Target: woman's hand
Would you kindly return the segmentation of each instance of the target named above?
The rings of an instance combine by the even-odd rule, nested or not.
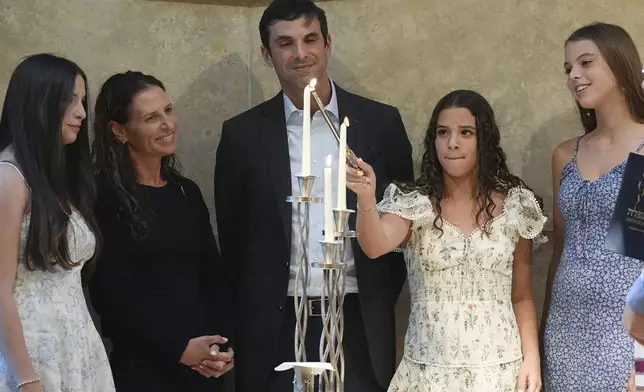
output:
[[[209,360],[216,361],[217,359],[218,350],[215,352],[211,352],[211,346],[218,344],[223,344],[227,342],[227,339],[218,335],[212,336],[203,336],[191,339],[188,343],[180,360],[181,363],[192,368],[192,367],[200,365],[203,360]]]
[[[213,377],[217,378],[231,370],[234,366],[234,352],[232,348],[229,348],[227,352],[221,353],[216,353],[217,360],[203,360],[199,365],[191,368],[203,376],[208,378]]]
[[[358,208],[363,210],[377,207],[376,206],[375,190],[376,182],[376,177],[372,167],[359,158],[357,161],[358,165],[358,169],[355,169],[349,166],[346,167],[347,173],[347,187],[358,196]],[[365,203],[365,206],[360,204]]]
[[[541,373],[540,366],[540,361],[538,356],[528,356],[524,358],[520,368],[517,381],[517,392],[539,392],[542,387]]]

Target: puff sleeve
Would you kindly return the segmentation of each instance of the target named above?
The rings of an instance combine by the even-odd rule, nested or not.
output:
[[[520,187],[511,188],[505,200],[505,209],[508,215],[508,222],[517,228],[519,235],[523,238],[532,240],[537,244],[541,244],[547,242],[547,238],[543,233],[543,229],[548,217],[544,216],[534,194],[530,190]]]
[[[418,227],[434,220],[435,216],[433,205],[427,196],[417,191],[413,191],[408,193],[403,192],[399,187],[394,184],[390,184],[386,189],[382,200],[378,205],[378,210],[380,214],[392,214],[408,220],[412,221],[412,228]]]

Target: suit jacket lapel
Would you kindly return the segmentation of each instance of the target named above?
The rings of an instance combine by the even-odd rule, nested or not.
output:
[[[263,104],[263,114],[267,117],[266,126],[261,130],[262,140],[262,144],[265,150],[267,161],[265,163],[268,167],[272,185],[282,222],[284,235],[289,251],[291,246],[292,216],[292,205],[285,200],[291,193],[291,178],[290,159],[283,100],[283,96],[281,92],[273,98]]]

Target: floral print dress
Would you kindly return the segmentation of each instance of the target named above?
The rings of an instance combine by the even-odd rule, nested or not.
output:
[[[18,267],[12,292],[20,318],[28,353],[36,372],[41,380],[40,384],[45,392],[114,392],[115,388],[109,363],[105,348],[91,317],[86,303],[81,282],[82,265],[94,255],[96,241],[95,236],[80,214],[74,209],[68,222],[67,233],[69,252],[71,260],[79,265],[68,270],[56,266],[54,271],[28,270],[25,263],[26,253],[25,246],[30,223],[30,213],[24,216],[21,229]],[[16,385],[22,380],[17,380],[11,372],[6,358],[0,353],[0,392],[20,392]]]
[[[629,379],[634,369],[634,343],[621,323],[629,289],[644,267],[642,261],[611,252],[604,248],[604,243],[626,166],[625,160],[593,181],[584,179],[579,170],[577,158],[579,137],[571,160],[563,168],[560,180],[558,203],[564,222],[565,240],[560,263],[553,282],[552,296],[543,344],[544,350],[542,371],[545,389],[549,392],[583,391],[620,392],[626,391]],[[644,147],[642,142],[636,151]]]
[[[448,221],[443,221],[443,234],[432,225],[437,215],[428,197],[416,192],[404,193],[392,183],[387,189],[378,207],[380,213],[394,214],[412,221],[411,235],[404,249],[411,300],[411,310],[405,342],[404,355],[388,391],[452,391],[514,391],[522,356],[520,337],[511,300],[513,254],[520,237],[544,242],[545,238],[541,233],[546,219],[531,191],[518,187],[510,189],[505,199],[502,212],[491,222],[489,236],[478,228],[468,237]]]

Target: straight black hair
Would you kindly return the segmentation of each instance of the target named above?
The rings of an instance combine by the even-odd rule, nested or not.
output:
[[[96,197],[94,174],[89,151],[89,112],[87,108],[87,95],[83,104],[88,117],[83,120],[75,142],[65,145],[62,138],[63,118],[74,98],[76,78],[81,76],[87,87],[87,76],[77,64],[67,59],[49,54],[37,54],[25,58],[15,69],[9,82],[0,120],[0,151],[11,145],[16,161],[23,173],[30,191],[30,223],[27,236],[25,258],[28,269],[53,270],[57,266],[68,269],[78,265],[70,258],[67,232],[70,216],[74,209],[80,213],[96,236],[98,249],[99,234],[93,215],[93,208]]]

